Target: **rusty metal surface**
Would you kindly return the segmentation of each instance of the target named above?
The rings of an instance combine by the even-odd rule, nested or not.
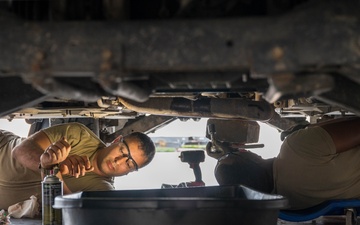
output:
[[[340,107],[347,111],[360,115],[359,103],[360,90],[359,75],[360,51],[360,5],[358,1],[326,1],[309,1],[281,14],[264,16],[199,19],[132,20],[110,21],[105,20],[93,21],[29,21],[20,19],[11,14],[0,11],[0,96],[6,94],[6,100],[0,106],[0,117],[29,106],[35,105],[48,96],[64,100],[72,99],[91,103],[102,96],[128,98],[138,102],[144,102],[150,97],[177,95],[187,92],[192,93],[194,98],[201,94],[226,93],[267,93],[266,97],[270,103],[286,97],[313,97],[325,102],[331,107]],[[15,90],[7,92],[3,90],[13,76],[20,80],[16,89],[29,88],[29,91],[19,93]],[[351,89],[347,88],[347,82],[341,83],[331,81],[344,76],[351,80]],[[241,112],[239,117],[257,120],[265,120],[257,115],[249,116]],[[282,86],[285,76],[294,77],[294,80]],[[219,117],[228,117],[224,113]]]
[[[7,18],[0,19],[1,28],[0,53],[0,67],[2,75],[8,75],[18,73],[38,72],[39,66],[54,74],[65,76],[71,73],[78,73],[86,75],[93,75],[100,70],[101,65],[104,61],[102,54],[104,50],[112,52],[115,69],[137,72],[145,71],[149,72],[168,71],[198,71],[251,70],[257,75],[288,71],[293,72],[316,65],[349,65],[358,63],[360,59],[359,31],[360,27],[359,4],[355,4],[351,1],[314,1],[316,2],[281,17],[272,17],[244,19],[192,20],[126,22],[118,23],[94,22],[66,22],[38,23],[11,21]],[[39,62],[39,55],[43,55],[44,59]]]
[[[10,24],[8,18],[3,18],[0,22],[2,27],[1,34],[2,38],[0,44],[2,48],[0,67],[5,75],[18,72],[29,72],[30,67],[35,71],[38,67],[38,55],[45,55],[43,66],[53,72],[65,75],[70,72],[80,72],[91,74],[97,71],[104,60],[102,54],[104,50],[111,52],[117,65],[128,71],[205,71],[217,69],[227,69],[252,68],[259,72],[283,71],[302,65],[313,65],[318,63],[334,65],[340,64],[345,61],[349,63],[358,61],[360,56],[357,37],[359,30],[359,18],[357,7],[350,1],[335,2],[321,1],[321,3],[309,6],[279,18],[265,18],[214,20],[166,21],[108,23],[104,22],[26,23],[15,21]],[[335,40],[344,44],[336,46],[332,45]],[[280,60],[283,65],[279,65]]]
[[[129,134],[133,132],[138,132],[149,133],[153,132],[157,129],[161,128],[161,127],[166,125],[177,119],[176,117],[160,116],[152,115],[148,115],[150,116],[145,116],[139,117],[125,124],[123,128],[116,131],[114,133],[108,134],[100,133],[100,137],[103,141],[108,143],[112,141],[117,137],[120,135],[124,136]]]
[[[209,119],[207,122],[207,126],[212,124],[214,127],[215,132],[214,132],[213,136],[215,140],[225,142],[242,143],[240,144],[251,143],[258,143],[259,137],[260,127],[258,123],[254,121],[238,120],[227,120]],[[211,136],[207,127],[206,133],[206,137],[211,140]]]
[[[329,92],[323,93],[315,97],[316,98],[324,102],[328,103],[332,105],[337,105],[344,108],[348,109],[353,112],[357,115],[360,116],[360,93],[359,95],[360,89],[360,85],[359,85],[355,83],[351,82],[351,80],[345,78],[337,77],[335,81],[337,85],[330,91]]]
[[[143,113],[149,113],[157,115],[192,117],[224,118],[257,120],[258,121],[266,121],[273,117],[273,111],[271,105],[264,101],[251,101],[244,99],[202,99],[194,101],[180,98],[150,98],[147,102],[141,103],[137,103],[133,101],[121,100],[121,103],[129,109]]]

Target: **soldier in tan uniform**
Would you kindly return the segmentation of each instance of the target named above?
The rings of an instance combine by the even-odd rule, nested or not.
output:
[[[243,184],[260,191],[269,193],[280,194],[288,198],[292,209],[301,209],[316,205],[327,200],[340,199],[360,198],[360,117],[352,117],[354,118],[337,119],[322,123],[311,125],[304,129],[298,130],[286,137],[281,147],[280,152],[276,158],[268,159],[263,159],[259,156],[249,151],[238,152],[231,152],[221,157],[216,168],[215,176],[220,184]]]
[[[83,125],[78,123],[70,123],[53,126],[40,131],[25,139],[6,131],[0,130],[0,209],[6,209],[11,205],[28,199],[32,194],[41,198],[41,186],[42,176],[41,171],[51,169],[56,165],[60,167],[60,172],[56,175],[63,181],[64,187],[64,194],[80,191],[90,191],[113,190],[114,177],[124,175],[143,167],[149,163],[153,159],[155,152],[155,146],[149,137],[142,133],[136,132],[118,139],[107,147],[90,129]]]

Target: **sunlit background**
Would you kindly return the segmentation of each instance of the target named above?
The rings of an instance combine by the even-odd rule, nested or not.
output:
[[[189,164],[182,162],[179,157],[180,153],[178,152],[157,152],[152,163],[136,172],[131,173],[127,176],[117,177],[115,180],[115,185],[116,189],[144,189],[161,188],[161,184],[171,184],[176,185],[185,182],[195,181],[195,177],[193,171],[189,166]],[[153,133],[148,135],[152,137],[188,137],[192,136],[199,137],[205,137],[206,131],[206,119],[202,119],[198,121],[189,120],[185,122],[177,120]],[[278,153],[281,145],[280,134],[276,129],[260,122],[260,132],[259,143],[266,146],[263,148],[250,150],[266,158],[270,158],[275,157]],[[9,121],[4,119],[0,119],[0,129],[7,130],[23,137],[27,136],[30,125],[26,124],[24,120],[16,119]],[[217,162],[216,160],[206,155],[204,162],[200,163],[202,178],[206,186],[217,185],[214,175],[214,169]]]

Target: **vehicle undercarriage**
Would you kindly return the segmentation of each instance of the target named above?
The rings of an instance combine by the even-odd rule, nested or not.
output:
[[[116,1],[105,0],[77,1],[56,0],[20,1],[0,1],[0,92],[2,99],[0,106],[0,117],[9,119],[24,118],[33,121],[41,121],[45,118],[52,118],[52,123],[59,123],[71,120],[92,120],[93,130],[99,132],[103,140],[110,140],[116,135],[135,131],[150,132],[178,118],[185,119],[209,118],[250,120],[264,122],[283,131],[305,121],[316,122],[322,119],[343,116],[360,116],[360,5],[358,1],[282,1],[276,0],[258,1],[244,0],[240,1],[230,0],[195,1],[189,0],[168,1],[164,0],[150,1],[130,0]],[[116,132],[108,130],[114,126]]]

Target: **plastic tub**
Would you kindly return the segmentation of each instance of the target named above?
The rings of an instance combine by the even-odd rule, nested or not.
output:
[[[54,207],[62,209],[63,221],[64,225],[120,224],[125,225],[219,225],[221,224],[230,225],[240,224],[247,225],[276,225],[278,216],[279,209],[287,207],[287,201],[283,196],[265,194],[258,192],[243,186],[212,186],[210,187],[198,187],[166,189],[132,190],[128,190],[97,192],[82,192],[69,195],[61,196],[56,197]]]

